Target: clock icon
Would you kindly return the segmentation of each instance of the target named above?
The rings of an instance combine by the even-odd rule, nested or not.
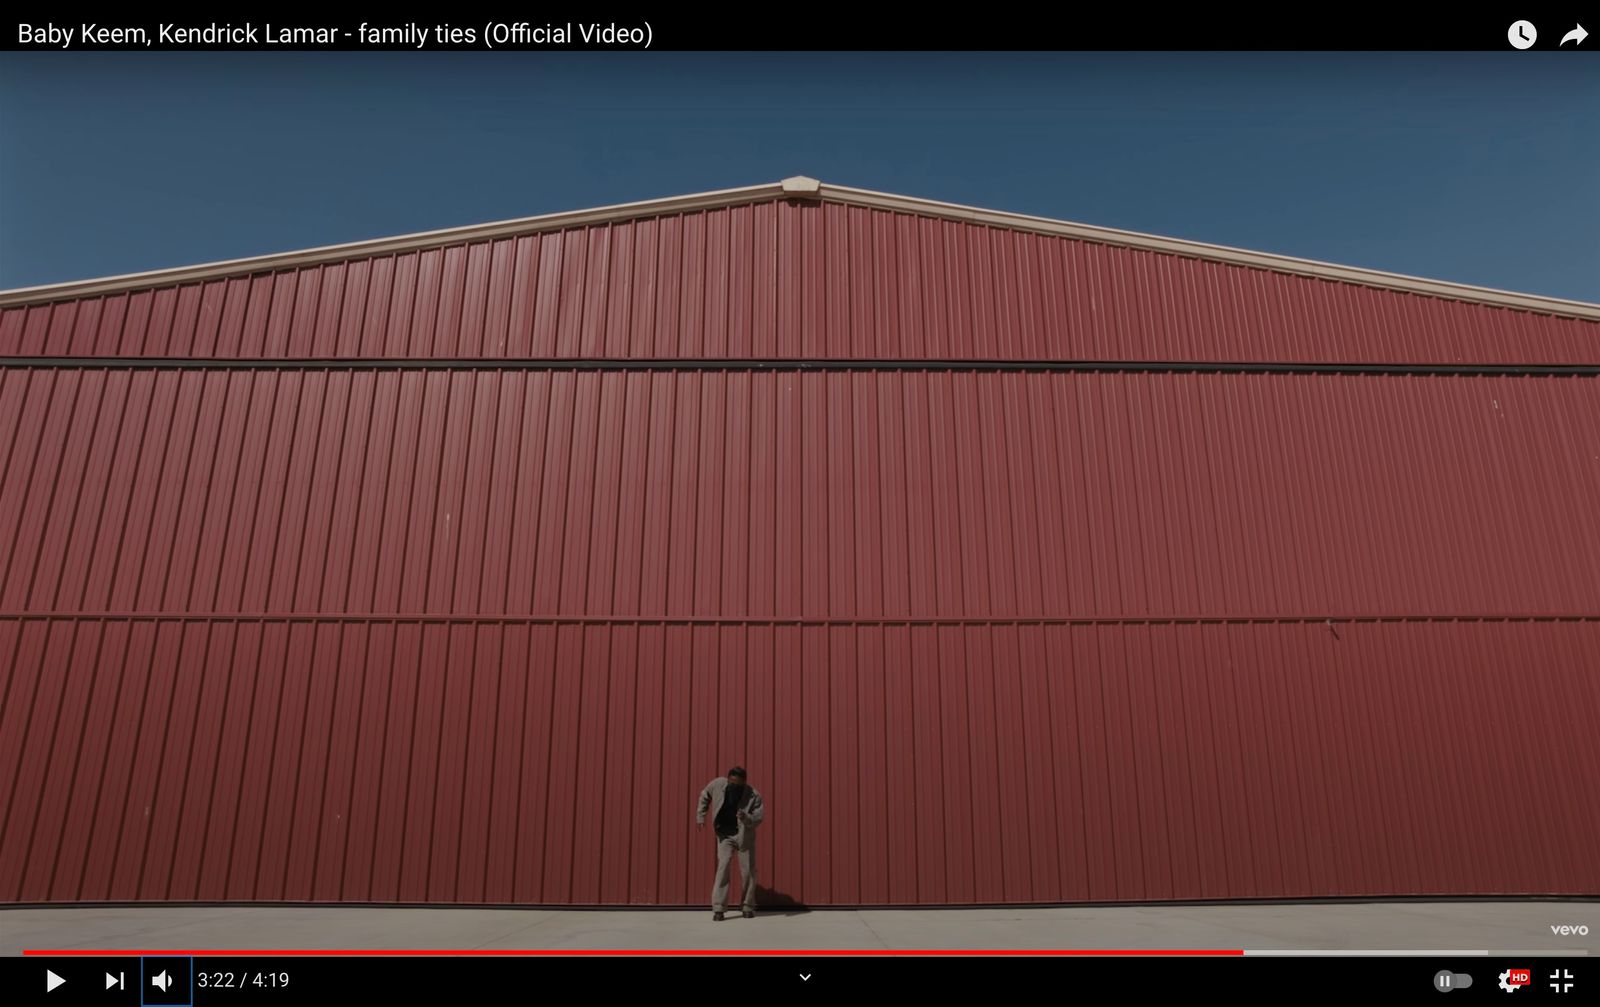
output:
[[[1525,50],[1529,48],[1535,43],[1537,36],[1537,31],[1534,25],[1526,20],[1518,20],[1509,27],[1507,34],[1508,40],[1511,46],[1519,50]]]

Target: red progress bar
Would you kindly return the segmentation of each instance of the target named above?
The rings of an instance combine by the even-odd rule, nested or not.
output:
[[[375,957],[413,956],[489,957],[494,956],[592,956],[607,957],[720,955],[775,956],[945,957],[950,956],[988,957],[1036,956],[1243,956],[1243,949],[1012,949],[990,950],[952,949],[873,950],[867,949],[781,949],[759,950],[710,948],[706,949],[650,949],[636,950],[554,949],[508,950],[393,949],[24,949],[23,956],[150,957],[247,956],[252,955],[297,956],[352,956]]]

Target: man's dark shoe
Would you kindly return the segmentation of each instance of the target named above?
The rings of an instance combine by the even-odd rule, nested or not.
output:
[[[724,912],[718,911],[713,913],[713,921],[719,922],[724,920]]]
[[[754,914],[753,910],[745,909],[742,914],[745,919],[753,918],[755,914]]]

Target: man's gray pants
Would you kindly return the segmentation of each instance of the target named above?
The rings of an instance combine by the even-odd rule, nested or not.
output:
[[[745,910],[755,909],[756,877],[753,837],[747,841],[743,848],[739,848],[737,837],[719,837],[717,844],[717,865],[712,898],[714,912],[725,912],[730,883],[730,863],[735,852],[738,856],[743,890],[742,906]]]

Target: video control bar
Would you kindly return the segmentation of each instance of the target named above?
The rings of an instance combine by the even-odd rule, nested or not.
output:
[[[810,952],[511,953],[479,954],[382,952],[287,954],[272,953],[79,956],[32,954],[2,960],[0,983],[9,1003],[109,1007],[211,1007],[215,1005],[376,1003],[506,995],[524,996],[591,985],[608,998],[674,989],[708,991],[708,982],[827,1003],[838,997],[880,991],[906,997],[922,992],[993,997],[998,991],[1046,988],[1107,997],[1156,996],[1180,1002],[1256,993],[1281,997],[1314,986],[1340,997],[1380,996],[1386,1001],[1452,994],[1457,1002],[1505,995],[1572,1003],[1589,1002],[1600,979],[1589,957],[1450,957],[1383,955],[1372,957],[1253,956],[1233,951],[1079,953],[1075,952],[826,954]]]

